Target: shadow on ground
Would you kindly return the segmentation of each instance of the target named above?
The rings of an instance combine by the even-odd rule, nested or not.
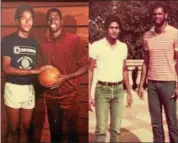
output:
[[[141,143],[139,142],[141,142],[139,138],[134,134],[128,130],[124,128],[121,128],[121,138],[120,142],[130,142],[128,143],[133,142]],[[91,142],[89,143],[94,142],[94,133],[89,132],[89,142]]]

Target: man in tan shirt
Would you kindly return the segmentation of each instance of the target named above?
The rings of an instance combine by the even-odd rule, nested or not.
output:
[[[176,101],[178,90],[178,85],[176,88],[176,72],[178,75],[178,63],[175,62],[174,55],[178,60],[178,30],[172,26],[170,26],[166,20],[168,16],[166,9],[164,5],[158,4],[152,9],[152,14],[154,25],[149,31],[145,33],[144,38],[144,42],[145,54],[141,80],[139,89],[138,94],[141,99],[143,98],[143,85],[147,76],[148,82],[147,84],[148,88],[148,99],[149,109],[151,117],[151,121],[153,133],[153,142],[165,142],[165,138],[164,134],[162,116],[162,105],[164,108],[168,125],[170,141],[172,143],[178,143],[178,129],[176,115]]]

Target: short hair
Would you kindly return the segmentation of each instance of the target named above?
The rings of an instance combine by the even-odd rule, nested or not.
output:
[[[123,27],[122,29],[122,24],[119,18],[120,17],[118,17],[114,15],[108,15],[105,21],[105,25],[104,26],[106,30],[107,30],[112,22],[116,22],[119,26],[119,28],[122,32]]]
[[[31,6],[26,4],[24,4],[20,5],[16,10],[15,15],[15,20],[18,19],[16,20],[20,20],[20,18],[23,12],[26,11],[30,11],[32,15],[33,19],[34,17],[34,10]]]
[[[165,4],[158,2],[154,4],[151,9],[151,15],[152,15],[155,9],[162,8],[164,12],[164,13],[168,13],[167,8],[167,6]]]
[[[56,8],[52,8],[48,10],[46,14],[46,20],[47,20],[51,12],[57,12],[60,18],[62,19],[62,14],[60,10]]]

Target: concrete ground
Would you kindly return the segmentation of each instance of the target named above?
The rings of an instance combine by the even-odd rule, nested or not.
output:
[[[145,93],[144,100],[140,100],[137,95],[136,92],[133,91],[133,103],[131,108],[127,107],[126,106],[126,95],[124,101],[125,105],[122,122],[121,133],[121,142],[153,142],[152,127],[151,129],[150,119],[150,115],[148,109],[147,99],[147,95],[145,91]],[[96,123],[95,116],[95,112],[90,112],[89,115],[89,142],[94,142],[94,132]],[[166,142],[169,142],[168,130],[164,113],[163,111],[163,119],[165,135]],[[108,130],[106,142],[109,142],[109,132]],[[108,129],[109,127],[109,122],[108,124]]]

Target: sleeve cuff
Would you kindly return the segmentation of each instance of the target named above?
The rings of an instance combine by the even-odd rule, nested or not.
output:
[[[96,60],[97,58],[94,56],[88,56],[91,58]]]
[[[178,47],[174,49],[176,50],[175,51],[177,52],[178,51]]]

